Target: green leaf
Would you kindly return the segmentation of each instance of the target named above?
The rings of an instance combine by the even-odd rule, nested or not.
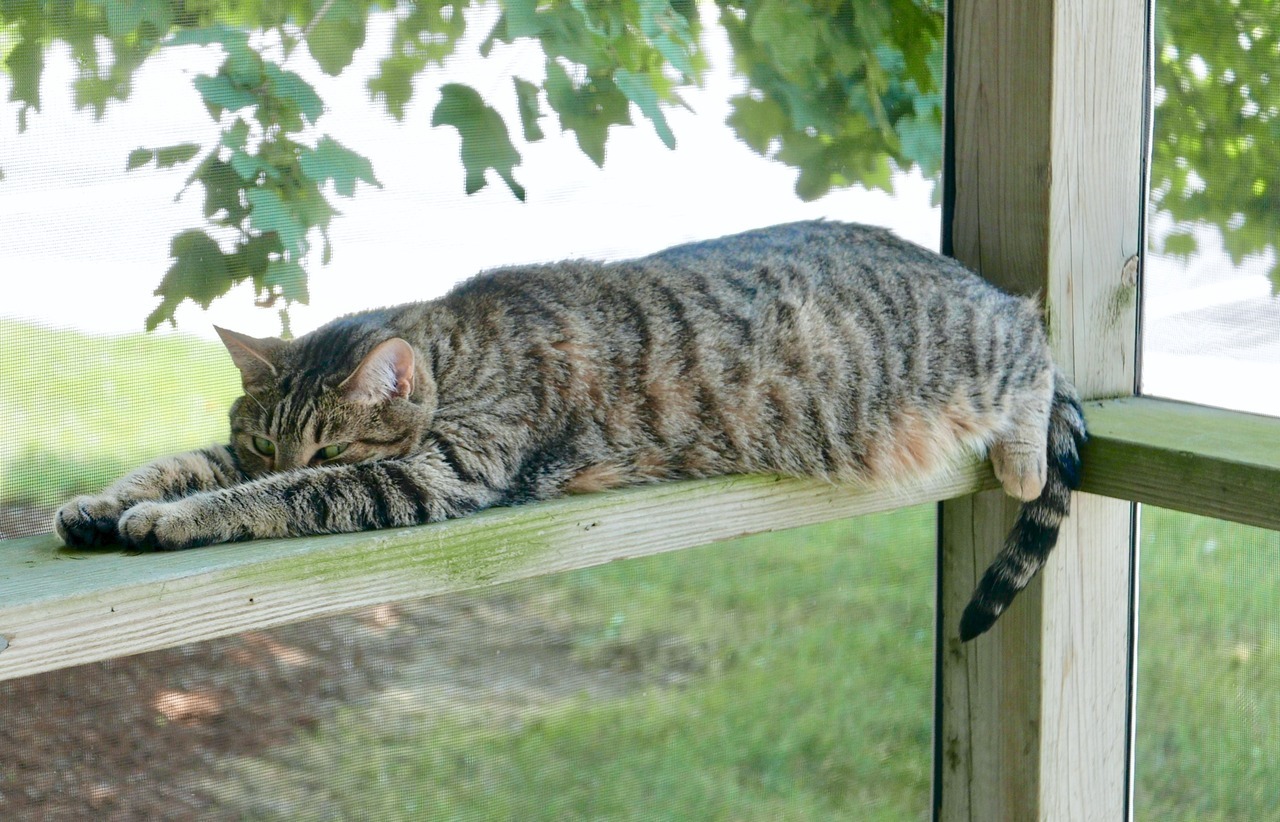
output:
[[[634,73],[624,68],[614,73],[614,81],[618,88],[633,102],[637,104],[641,111],[653,124],[660,138],[669,149],[674,149],[676,145],[675,138],[661,108],[658,92],[654,87],[652,75]]]
[[[933,7],[912,2],[896,2],[890,20],[890,38],[902,55],[904,73],[920,91],[926,94],[940,90],[939,82],[942,72],[942,51],[940,47],[943,35],[943,16]]]
[[[812,201],[826,194],[831,188],[831,176],[825,162],[825,145],[821,139],[801,133],[794,132],[784,136],[781,147],[777,154],[778,159],[801,170],[795,188],[797,194],[803,201]]]
[[[497,21],[487,36],[481,43],[479,47],[479,52],[482,57],[488,58],[490,55],[494,46],[499,42],[510,44],[513,41],[507,29],[507,16],[505,11],[499,16]]]
[[[255,235],[243,240],[237,245],[233,253],[227,257],[227,265],[228,275],[235,284],[249,279],[252,283],[255,293],[260,294],[268,290],[265,280],[268,265],[272,259],[278,259],[283,252],[276,235],[272,234],[267,236]]]
[[[232,283],[227,274],[226,258],[217,243],[203,231],[193,229],[181,233],[172,239],[170,254],[174,262],[153,294],[162,298],[161,304],[146,318],[146,331],[152,331],[162,322],[167,321],[175,325],[174,312],[183,300],[190,299],[207,309],[213,300],[229,291]]]
[[[185,29],[179,31],[164,41],[162,45],[166,46],[199,45],[219,44],[229,48],[238,44],[247,45],[248,36],[245,31],[223,24],[219,23],[211,25]]]
[[[630,124],[628,100],[612,81],[605,79],[598,82],[590,78],[581,88],[576,87],[562,66],[557,61],[547,61],[547,75],[545,85],[549,103],[559,116],[563,128],[574,131],[580,148],[598,166],[602,166],[605,158],[605,147],[609,126],[617,124]]]
[[[111,76],[101,77],[94,74],[82,74],[73,81],[74,100],[77,109],[89,108],[93,110],[95,119],[101,119],[104,115],[108,101],[112,99],[125,100],[127,96],[129,88],[117,78]]]
[[[782,134],[790,130],[789,120],[785,112],[774,99],[757,100],[744,95],[731,99],[732,112],[726,120],[741,140],[762,156],[767,155],[774,140],[780,138]]]
[[[794,3],[789,0],[763,0],[751,16],[750,30],[752,38],[767,49],[774,63],[788,78],[799,79],[817,70],[816,63],[820,38],[818,27],[824,25],[809,8],[807,4]]]
[[[222,43],[227,58],[220,69],[238,88],[255,89],[262,84],[264,77],[264,60],[248,43],[247,39],[231,38]]]
[[[168,29],[171,19],[170,5],[162,0],[105,0],[103,6],[107,22],[107,34],[113,38],[120,38],[138,31],[143,22],[149,22],[157,35],[161,35]]]
[[[1267,247],[1269,240],[1265,239],[1265,233],[1258,230],[1257,223],[1250,225],[1248,216],[1241,213],[1233,215],[1237,223],[1229,218],[1225,227],[1220,226],[1224,249],[1235,266],[1241,266],[1245,257],[1260,252]]]
[[[625,31],[626,23],[621,5],[609,0],[570,0],[570,6],[580,13],[582,23],[588,31],[600,37],[612,40],[616,39]]]
[[[1234,0],[1231,4],[1190,0],[1172,8],[1161,3],[1154,8],[1154,83],[1156,103],[1152,125],[1151,188],[1155,211],[1169,217],[1180,230],[1165,240],[1164,252],[1184,256],[1197,250],[1187,228],[1194,223],[1208,223],[1220,232],[1223,248],[1234,265],[1269,248],[1275,253],[1280,229],[1275,195],[1280,189],[1280,125],[1274,115],[1280,103],[1276,74],[1275,4],[1269,0]]]
[[[398,55],[383,59],[379,65],[379,74],[368,81],[367,86],[372,99],[382,98],[387,111],[398,121],[402,121],[405,113],[405,107],[412,97],[414,76],[426,66],[426,59],[408,55]]]
[[[538,13],[539,0],[507,0],[503,3],[504,13],[497,24],[503,28],[504,42],[512,42],[517,38],[536,36],[542,33],[548,26],[547,15]]]
[[[545,135],[537,121],[543,116],[539,102],[539,88],[534,84],[519,77],[513,77],[517,97],[519,112],[522,125],[523,135],[526,141],[535,142],[543,139]]]
[[[424,59],[424,63],[433,62],[439,65],[456,50],[457,43],[465,32],[467,16],[465,12],[471,0],[427,0],[409,4],[409,14],[398,20],[393,35],[393,52]],[[444,13],[446,9],[450,10],[447,17]]]
[[[268,288],[279,287],[282,295],[287,301],[307,304],[309,300],[307,273],[297,261],[277,259],[268,262],[263,282]]]
[[[130,171],[140,167],[155,159],[155,150],[141,147],[130,152],[127,158],[126,167],[126,171]]]
[[[235,111],[258,103],[258,97],[250,91],[235,85],[229,77],[220,73],[216,75],[197,75],[193,80],[193,84],[202,97],[207,106],[220,112],[224,110]]]
[[[294,212],[305,226],[318,228],[324,236],[333,216],[340,214],[329,202],[317,187],[313,186],[302,186],[292,191],[292,197],[289,202]]]
[[[840,159],[833,163],[833,182],[843,185],[855,182],[868,189],[878,189],[889,194],[893,194],[893,185],[892,181],[893,169],[889,162],[889,155],[882,153],[865,155],[845,143],[834,147],[828,151]]]
[[[282,176],[280,170],[257,154],[251,155],[243,151],[233,150],[230,156],[230,166],[241,179],[248,183],[256,183],[260,175],[264,175],[268,179],[278,179]]]
[[[640,0],[640,29],[663,57],[687,78],[695,76],[693,56],[697,41],[686,18],[674,10],[669,0]]]
[[[237,118],[234,124],[224,132],[220,140],[221,144],[233,150],[243,150],[246,144],[249,132],[249,124],[242,118]]]
[[[373,99],[383,99],[387,111],[398,120],[403,120],[405,107],[413,94],[413,79],[431,63],[442,65],[445,58],[454,53],[458,42],[465,31],[467,16],[464,12],[468,3],[464,0],[430,0],[426,2],[407,4],[408,14],[396,20],[390,54],[380,62],[378,74],[369,80],[367,86]],[[489,40],[480,46],[481,56],[487,56]],[[450,10],[447,19],[444,13],[445,9]]]
[[[497,111],[486,105],[477,91],[465,85],[451,83],[441,87],[441,99],[433,113],[432,126],[450,125],[458,130],[461,141],[461,157],[466,173],[465,189],[469,195],[486,186],[485,171],[492,167],[506,183],[511,192],[522,202],[525,198],[525,189],[514,179],[513,168],[521,162],[520,155],[511,142],[505,122]]]
[[[245,182],[231,165],[214,156],[204,162],[196,175],[205,189],[205,199],[203,209],[204,217],[213,220],[218,213],[226,211],[221,221],[227,225],[238,225],[248,212],[247,207],[240,201]]]
[[[899,139],[901,151],[907,160],[918,165],[926,177],[935,177],[941,171],[941,142],[942,136],[940,98],[939,93],[939,107],[928,110],[924,116],[909,114],[902,117],[895,123],[894,129]]]
[[[1194,234],[1188,231],[1168,234],[1164,239],[1162,253],[1169,255],[1184,258],[1189,257],[1197,251],[1198,243]]]
[[[20,30],[24,38],[8,53],[5,64],[11,79],[9,100],[26,103],[30,108],[39,111],[40,107],[39,85],[44,65],[43,52],[43,44],[24,25]],[[26,105],[20,111],[19,130],[26,131]]]
[[[352,62],[354,52],[364,44],[366,35],[366,17],[363,9],[348,0],[313,0],[312,7],[313,18],[309,25],[306,40],[308,51],[325,73],[335,77]],[[314,17],[323,12],[323,17]]]
[[[286,254],[292,259],[297,259],[304,255],[307,248],[306,237],[307,227],[291,207],[290,203],[282,199],[279,193],[271,188],[256,187],[246,190],[246,198],[250,207],[249,217],[251,225],[264,235],[274,232]]]
[[[158,168],[168,168],[180,163],[186,162],[193,158],[200,150],[200,145],[191,143],[185,143],[178,145],[156,149],[155,154]]]
[[[332,179],[337,193],[347,197],[354,196],[356,180],[381,188],[381,183],[376,179],[369,159],[346,148],[326,134],[319,141],[315,150],[304,149],[299,155],[299,165],[302,172],[307,178],[317,183]]]
[[[285,71],[272,62],[264,61],[264,70],[272,93],[276,98],[288,101],[313,125],[324,111],[324,103],[312,86],[297,74],[291,71]]]

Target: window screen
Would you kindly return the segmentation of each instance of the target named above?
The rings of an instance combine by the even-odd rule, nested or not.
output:
[[[0,134],[0,369],[0,536],[47,533],[55,506],[147,460],[226,438],[226,410],[240,383],[212,325],[260,336],[303,333],[344,312],[439,296],[457,281],[489,266],[580,257],[621,259],[687,241],[790,220],[827,217],[888,225],[916,243],[937,247],[936,178],[940,151],[941,3],[641,2],[366,3],[361,0],[207,4],[134,0],[110,4],[0,4]],[[922,508],[627,562],[480,591],[396,604],[0,683],[0,817],[19,819],[922,819],[929,807],[934,545],[933,510]],[[95,554],[62,552],[65,561],[93,562]]]
[[[1280,307],[1273,194],[1279,184],[1272,131],[1278,111],[1273,83],[1280,34],[1273,9],[1266,3],[1157,2],[1155,6],[1153,145],[1148,227],[1149,246],[1143,281],[1141,383],[1144,393],[1268,415],[1280,414]],[[1274,815],[1280,782],[1273,752],[1280,749],[1280,678],[1280,621],[1275,614],[1275,581],[1280,573],[1280,540],[1274,532],[1143,506],[1141,513],[1136,732],[1135,818],[1155,820],[1262,819]]]

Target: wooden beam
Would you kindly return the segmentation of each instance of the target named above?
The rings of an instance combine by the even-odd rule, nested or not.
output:
[[[1088,403],[1085,408],[1092,439],[1085,449],[1086,470],[1084,490],[1094,494],[1135,501],[1280,531],[1280,510],[1275,503],[1280,496],[1280,419],[1147,397],[1132,397]]]
[[[997,487],[987,467],[974,462],[945,477],[903,488],[840,487],[804,481],[738,477],[653,487],[486,513],[469,519],[423,527],[309,539],[252,542],[169,554],[128,556],[116,551],[68,551],[49,535],[0,542],[0,679],[323,615],[375,603],[453,591],[697,545],[731,537],[875,512]],[[1086,403],[1092,438],[1085,451],[1085,491],[1278,529],[1280,518],[1272,503],[1280,490],[1280,419],[1147,398],[1129,398]],[[948,507],[949,526],[963,514],[975,527],[966,539],[975,549],[1000,544],[1004,519],[978,515],[982,505],[1002,512],[1007,502],[997,492],[958,499]],[[977,693],[1002,692],[1003,709],[1010,710],[1036,688],[1013,687],[1031,666],[1019,669],[980,668],[972,672]],[[996,737],[974,747],[975,758],[1007,744],[1016,752],[1032,737]],[[978,568],[980,559],[951,553],[947,562]],[[961,756],[958,740],[942,753],[954,761]],[[959,647],[944,638],[953,656]]]
[[[0,542],[0,680],[343,611],[364,606],[486,586],[517,579],[700,545],[749,534],[782,529],[929,502],[997,486],[988,466],[973,459],[943,476],[894,487],[843,486],[770,477],[735,477],[661,485],[486,512],[471,517],[420,527],[324,537],[242,543],[165,554],[125,555],[118,551],[72,552],[49,535]]]
[[[1133,394],[1136,315],[1136,260],[1140,247],[1146,10],[1145,0],[950,0],[949,94],[944,248],[1008,290],[1043,296],[1054,356],[1087,398]],[[935,742],[935,813],[940,820],[1123,819],[1128,799],[1132,505],[1079,493],[1049,565],[988,634],[964,646],[956,639],[959,616],[977,580],[997,549],[1017,507],[996,492],[943,504],[940,525],[938,711]]]

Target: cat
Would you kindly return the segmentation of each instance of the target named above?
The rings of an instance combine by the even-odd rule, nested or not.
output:
[[[1076,390],[1052,362],[1036,302],[1002,292],[956,262],[868,226],[814,220],[766,228],[615,263],[576,261],[507,268],[479,274],[437,300],[350,314],[290,342],[217,330],[242,378],[243,393],[230,410],[231,442],[144,465],[97,495],[76,498],[55,513],[55,530],[70,547],[118,543],[138,549],[173,550],[224,542],[407,526],[453,518],[487,508],[644,483],[738,473],[768,473],[851,481],[894,481],[935,471],[964,454],[988,453],[1004,491],[1025,502],[1002,550],[977,587],[960,623],[964,641],[985,632],[1045,562],[1080,479],[1079,449],[1087,434]]]

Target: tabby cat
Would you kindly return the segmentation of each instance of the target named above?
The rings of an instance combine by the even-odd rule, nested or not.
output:
[[[231,442],[157,461],[122,478],[100,495],[75,498],[55,514],[56,531],[69,546],[123,543],[134,548],[172,550],[224,542],[406,526],[463,516],[481,509],[641,483],[736,473],[772,473],[846,480],[896,480],[937,470],[965,453],[988,452],[1005,491],[1026,502],[1001,552],[981,581],[962,619],[961,636],[967,640],[985,631],[1045,562],[1079,481],[1084,422],[1074,389],[1052,363],[1036,303],[1005,294],[956,263],[875,228],[830,222],[802,222],[674,248],[637,260],[608,264],[580,261],[494,270],[464,282],[441,299],[344,316],[296,340],[258,339],[218,329],[243,381],[244,394],[230,407]]]

